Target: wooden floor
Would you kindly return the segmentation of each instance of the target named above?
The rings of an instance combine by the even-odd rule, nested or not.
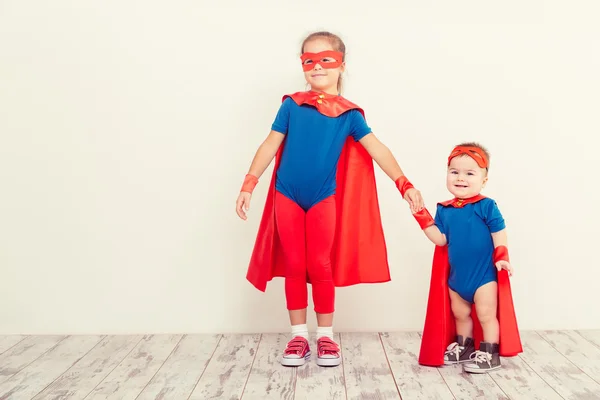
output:
[[[600,399],[600,330],[594,331],[550,331],[522,333],[524,353],[518,357],[502,359],[504,368],[486,375],[472,375],[462,372],[460,367],[429,368],[419,366],[416,361],[420,340],[419,333],[344,333],[336,335],[344,355],[344,363],[336,368],[319,368],[313,360],[301,368],[280,367],[278,360],[289,334],[206,335],[58,336],[0,336],[0,400],[57,399],[288,399],[484,399]]]

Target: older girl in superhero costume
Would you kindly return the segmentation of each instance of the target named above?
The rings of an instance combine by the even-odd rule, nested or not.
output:
[[[425,234],[436,246],[429,298],[419,360],[421,364],[433,366],[462,363],[465,371],[473,373],[484,373],[501,367],[500,356],[514,356],[522,351],[509,282],[509,277],[513,271],[508,255],[505,221],[494,200],[480,194],[488,179],[489,155],[486,149],[475,143],[465,143],[455,147],[448,158],[447,177],[447,187],[454,199],[438,203],[434,220],[425,208],[414,214]]]
[[[312,296],[317,319],[317,365],[336,366],[341,362],[340,349],[334,340],[332,327],[336,287],[365,283],[388,282],[390,276],[375,184],[373,159],[394,182],[414,213],[422,208],[422,196],[408,181],[389,149],[377,139],[366,122],[363,110],[340,95],[341,75],[345,67],[345,45],[339,37],[328,32],[316,32],[307,37],[301,48],[301,64],[310,90],[283,96],[283,100],[268,136],[258,149],[243,183],[236,205],[238,215],[245,220],[252,193],[260,177],[275,157],[275,167],[246,278],[259,290],[265,291],[267,283],[274,277],[285,277],[285,295],[291,324],[292,337],[283,353],[281,364],[288,366],[300,366],[311,356],[306,320],[308,302],[307,283],[312,284]]]

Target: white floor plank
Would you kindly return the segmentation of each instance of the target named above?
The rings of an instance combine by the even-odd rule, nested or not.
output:
[[[67,336],[30,336],[9,349],[0,356],[0,383],[8,379],[29,364],[63,340]]]
[[[30,399],[41,391],[51,383],[68,369],[102,340],[103,336],[69,336],[43,355],[14,375],[0,384],[0,399],[5,400]]]
[[[221,339],[214,354],[191,395],[190,400],[227,399],[239,399],[242,393],[250,371],[258,346],[260,339],[260,335],[239,334],[237,335],[227,335]]]
[[[331,368],[325,368],[321,367],[316,364],[317,351],[316,346],[316,339],[312,338],[311,343],[312,356],[310,361],[304,366],[297,369],[295,396],[295,400],[318,400],[322,399],[333,400],[337,400],[346,399],[344,375],[342,366]],[[336,333],[333,339],[339,344],[340,342],[340,335]]]
[[[280,399],[285,400],[292,400],[294,397],[294,389],[296,377],[296,368],[285,367],[280,364],[279,359],[289,339],[289,334],[263,334],[244,390],[243,395],[244,400]]]
[[[89,395],[85,400],[135,399],[153,377],[171,353],[177,344],[181,339],[182,335],[146,335],[134,349]]]
[[[341,344],[343,356],[343,362],[348,400],[361,399],[400,399],[398,389],[387,361],[381,341],[378,333],[341,333]]]
[[[562,354],[591,378],[600,384],[600,349],[580,335],[573,331],[540,331],[539,334],[554,348]]]
[[[342,348],[343,366],[325,369],[316,365],[316,342],[311,339],[312,358],[304,367],[290,368],[281,366],[279,360],[290,333],[258,335],[160,335],[74,336],[0,336],[0,373],[0,400],[18,399],[29,400],[134,399],[144,400],[191,399],[327,399],[400,399],[399,390],[403,400],[418,399],[476,399],[480,398],[557,400],[563,399],[600,399],[600,330],[562,331],[522,332],[524,351],[519,357],[502,358],[503,368],[486,375],[466,374],[460,366],[435,368],[419,366],[417,358],[420,342],[419,333],[343,333],[335,336]]]
[[[177,346],[172,354],[160,369],[156,375],[136,400],[149,400],[153,399],[168,400],[179,400],[188,398],[205,369],[215,351],[221,335],[186,335]]]
[[[530,400],[560,400],[563,398],[553,389],[532,369],[519,357],[501,358],[503,368],[489,374],[494,381],[510,399],[517,400],[517,399]]]
[[[600,398],[600,386],[580,369],[554,348],[536,332],[522,332],[523,347],[524,351],[520,356],[541,378],[565,399],[595,399]]]
[[[510,399],[488,374],[473,374],[464,372],[462,365],[441,366],[439,370],[456,399],[460,400],[483,399]]]
[[[4,336],[0,336],[0,355],[8,350],[26,338],[28,336],[22,335],[2,335]]]
[[[106,377],[114,370],[142,339],[142,335],[118,335],[116,336],[108,336],[103,340],[64,374],[41,392],[32,400],[78,400],[82,399],[86,396]]]
[[[454,397],[437,368],[427,367],[418,364],[418,354],[420,349],[421,337],[417,332],[398,332],[396,333],[382,333],[381,337],[388,360],[403,400],[422,399],[437,399],[441,400],[454,399]]]
[[[600,348],[600,330],[578,330],[577,333],[593,344],[597,347]]]

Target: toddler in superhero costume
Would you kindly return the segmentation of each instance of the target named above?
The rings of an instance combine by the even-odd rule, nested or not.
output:
[[[308,303],[307,287],[310,282],[317,321],[317,364],[321,366],[338,366],[341,362],[340,348],[335,341],[332,328],[336,287],[367,283],[386,282],[390,280],[386,246],[382,228],[374,174],[374,160],[395,183],[402,196],[409,204],[413,213],[421,210],[423,202],[420,194],[407,179],[390,150],[376,138],[367,124],[362,109],[340,95],[341,75],[345,67],[345,45],[339,37],[328,32],[316,32],[306,38],[301,47],[301,64],[310,90],[284,96],[268,136],[258,148],[242,186],[236,205],[237,214],[245,221],[252,193],[260,177],[275,157],[275,165],[264,209],[246,277],[258,290],[265,291],[267,283],[274,277],[285,277],[285,295],[291,326],[291,338],[281,357],[281,363],[286,366],[301,366],[311,355],[306,319]]]
[[[514,356],[522,351],[509,282],[513,269],[508,257],[506,228],[504,219],[494,200],[480,194],[488,179],[489,153],[484,147],[476,143],[464,143],[455,147],[448,158],[447,169],[447,187],[454,199],[437,204],[435,220],[425,208],[414,214],[425,234],[436,246],[426,318],[419,358],[420,364],[433,366],[461,363],[467,373],[484,373],[501,367],[500,356]]]

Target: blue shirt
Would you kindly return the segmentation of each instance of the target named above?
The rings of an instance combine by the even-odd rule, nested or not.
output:
[[[489,198],[485,198],[475,203],[467,204],[461,208],[438,204],[435,217],[435,224],[447,239],[450,270],[448,285],[459,294],[471,292],[468,297],[472,296],[477,288],[488,282],[490,276],[495,277],[495,267],[493,261],[494,246],[491,234],[499,231],[505,228],[505,222],[494,200]]]
[[[319,202],[335,193],[336,185],[337,164],[346,140],[351,136],[356,142],[372,131],[359,110],[350,110],[335,118],[323,115],[315,107],[308,105],[297,105],[290,97],[283,101],[272,125],[272,130],[279,132],[286,135],[284,147],[276,179],[276,189],[284,195],[294,201],[306,211]]]

